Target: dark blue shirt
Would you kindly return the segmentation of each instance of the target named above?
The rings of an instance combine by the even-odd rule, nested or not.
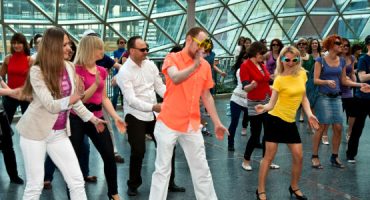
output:
[[[115,59],[119,59],[126,50],[125,48],[119,48],[113,52],[113,55]]]
[[[320,85],[319,88],[319,92],[326,94],[336,94],[340,92],[341,91],[340,87],[341,83],[341,78],[342,70],[345,66],[345,60],[342,58],[340,58],[339,66],[330,66],[326,63],[324,58],[322,57],[318,57],[315,61],[320,63],[322,68],[321,67],[320,79],[323,80],[334,80],[336,84],[336,86],[335,88],[331,88],[327,85]]]
[[[361,56],[358,61],[357,66],[357,71],[359,72],[364,71],[367,73],[365,74],[370,74],[370,56],[366,54],[362,56]],[[365,93],[361,92],[359,88],[356,88],[355,96],[359,98],[368,99],[370,99],[370,93]],[[365,82],[368,84],[370,84],[370,81]]]
[[[110,69],[112,68],[115,63],[115,61],[107,55],[105,53],[104,56],[101,60],[96,61],[96,65],[101,66],[109,70]]]

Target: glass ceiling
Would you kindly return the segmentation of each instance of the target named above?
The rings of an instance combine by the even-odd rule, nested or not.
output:
[[[0,41],[1,59],[9,52],[9,41],[14,32],[23,32],[29,41],[35,33],[41,33],[50,26],[59,26],[65,29],[75,41],[79,41],[84,31],[88,29],[92,29],[99,33],[105,42],[107,52],[113,51],[116,47],[116,41],[118,37],[128,38],[134,35],[141,35],[149,44],[152,57],[163,57],[173,45],[183,43],[186,31],[187,11],[187,0],[2,0],[0,7]],[[292,43],[301,37],[324,38],[329,34],[336,33],[351,40],[359,40],[370,34],[370,0],[235,0],[196,0],[195,23],[208,31],[215,44],[215,52],[217,56],[223,56],[232,55],[239,37],[245,36],[255,40],[266,38],[268,42],[275,38],[280,38],[285,43]]]

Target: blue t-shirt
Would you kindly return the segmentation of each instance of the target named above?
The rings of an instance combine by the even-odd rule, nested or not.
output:
[[[364,71],[367,73],[365,74],[370,74],[370,56],[366,54],[362,56],[361,56],[358,61],[357,66],[357,71],[359,72]],[[370,99],[370,93],[365,93],[361,92],[359,88],[356,88],[355,96],[359,98]],[[370,81],[365,82],[368,84],[370,84]]]
[[[115,63],[115,61],[107,55],[105,53],[104,56],[101,60],[96,61],[96,65],[101,66],[109,70],[110,69],[112,68]]]
[[[119,48],[113,52],[113,55],[115,59],[119,59],[126,50],[125,48]]]
[[[337,94],[341,91],[340,87],[341,81],[341,75],[343,67],[345,67],[345,60],[342,58],[340,58],[339,66],[330,66],[326,63],[324,58],[323,57],[320,57],[316,58],[316,61],[320,63],[322,67],[321,69],[320,78],[322,80],[334,80],[336,84],[336,86],[335,88],[331,88],[327,85],[319,85],[319,92],[326,94]]]

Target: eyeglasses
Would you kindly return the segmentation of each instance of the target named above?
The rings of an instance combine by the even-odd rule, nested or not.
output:
[[[298,46],[303,45],[304,45],[304,46],[308,44],[306,43],[302,42],[304,43],[297,43]]]
[[[211,40],[207,38],[202,41],[200,41],[197,39],[193,37],[192,36],[193,41],[195,41],[197,43],[199,48],[204,48],[205,52],[206,51],[212,48]]]
[[[338,41],[335,41],[334,44],[340,46],[342,45],[342,42]]]
[[[278,44],[272,44],[272,46],[281,46]]]
[[[119,44],[125,44],[127,42],[121,41],[120,40]]]
[[[348,44],[346,44],[343,46],[349,48],[351,46]]]
[[[292,62],[290,61],[294,62],[294,63],[299,61],[300,60],[299,57],[296,57],[292,59],[289,59],[284,56],[281,58],[281,61],[286,62]]]
[[[149,48],[134,48],[132,49],[136,49],[144,53],[145,52],[149,52]]]

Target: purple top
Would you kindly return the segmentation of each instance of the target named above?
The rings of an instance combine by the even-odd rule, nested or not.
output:
[[[272,50],[271,52],[270,50],[269,57],[266,62],[266,67],[268,71],[270,74],[274,74],[276,67],[276,60],[273,56]]]
[[[65,97],[71,95],[71,88],[72,90],[70,79],[68,75],[68,73],[65,69],[61,78],[61,88],[62,96]],[[53,130],[62,130],[66,128],[67,118],[67,110],[66,110],[59,113],[57,120],[54,125],[53,128]]]
[[[342,93],[341,97],[344,98],[351,98],[353,97],[353,93],[351,87],[346,86],[342,85],[341,86],[341,93]],[[353,55],[351,57],[351,63],[349,63],[349,64],[345,66],[346,72],[346,76],[350,77],[351,78],[350,76],[352,72],[352,64],[353,64],[355,59]]]
[[[104,91],[105,81],[108,75],[106,69],[100,66],[97,66],[97,70],[99,70],[100,74],[100,83],[97,89],[93,95],[84,103],[87,104],[94,104],[98,105],[102,103],[103,91]],[[95,74],[93,74],[88,71],[84,67],[80,65],[76,65],[76,72],[81,78],[83,80],[85,89],[88,89],[95,81]],[[104,115],[103,114],[102,110],[98,111],[93,111],[93,113],[96,117],[100,118]]]

